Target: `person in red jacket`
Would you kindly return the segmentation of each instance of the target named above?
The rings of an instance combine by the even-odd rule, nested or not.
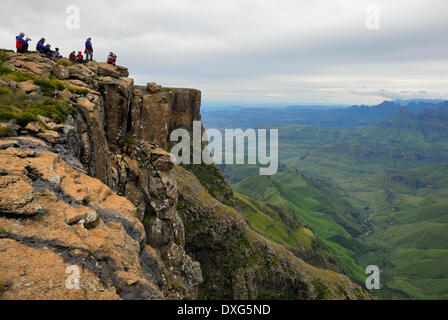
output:
[[[28,52],[28,42],[32,40],[29,38],[24,39],[25,35],[22,31],[16,38],[16,45],[17,53],[21,53],[23,54]]]
[[[77,63],[77,58],[75,50],[74,52],[73,50],[69,56],[69,60],[72,62]]]
[[[84,63],[84,58],[82,52],[83,51],[79,51],[77,57],[77,62],[80,63]]]
[[[110,52],[107,60],[107,63],[112,65],[116,65],[116,61],[117,57],[113,52]]]

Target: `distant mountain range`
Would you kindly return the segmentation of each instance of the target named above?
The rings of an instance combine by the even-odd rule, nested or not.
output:
[[[294,124],[311,125],[322,127],[341,127],[348,128],[367,125],[383,121],[397,114],[404,105],[409,112],[417,116],[426,111],[426,109],[434,111],[444,117],[448,117],[448,101],[430,100],[432,101],[409,101],[406,102],[402,101],[396,102],[386,101],[380,104],[373,106],[360,105],[346,108],[312,107],[291,106],[287,107],[265,108],[249,108],[237,107],[215,110],[203,110],[203,120],[206,127],[215,128],[257,128],[263,126],[282,126]]]

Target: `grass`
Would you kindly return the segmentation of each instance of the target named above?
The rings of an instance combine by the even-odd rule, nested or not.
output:
[[[295,169],[287,169],[272,177],[261,176],[255,175],[233,186],[237,191],[252,198],[281,207],[292,209],[294,215],[300,221],[318,237],[323,249],[320,253],[337,261],[339,266],[356,281],[360,283],[365,279],[365,273],[361,266],[357,263],[356,258],[364,249],[362,245],[357,245],[353,237],[361,234],[361,229],[354,216],[355,210],[350,203],[344,200],[337,190],[333,186],[318,179],[313,179],[303,175]],[[345,247],[346,243],[351,243],[351,247]],[[266,230],[264,234],[269,234]]]
[[[64,66],[66,67],[75,65],[76,64],[68,59],[59,59],[56,61],[58,65]]]
[[[37,121],[37,115],[41,115],[49,118],[56,123],[62,123],[73,110],[64,99],[56,99],[55,96],[56,91],[68,90],[73,93],[80,94],[87,94],[89,90],[76,88],[67,85],[53,77],[47,78],[33,76],[25,73],[14,71],[2,65],[8,58],[5,50],[0,50],[0,79],[10,80],[18,82],[30,80],[41,89],[41,95],[33,96],[26,95],[22,90],[4,87],[0,87],[0,121],[8,122],[12,121],[21,126],[25,126],[30,122]],[[2,129],[0,135],[5,136],[9,136],[13,134],[10,129]]]
[[[298,248],[302,250],[306,250],[311,249],[312,243],[315,239],[315,236],[312,232],[297,221],[284,222],[279,214],[283,210],[279,207],[274,208],[271,206],[256,201],[236,192],[234,197],[240,201],[237,207],[244,217],[249,221],[252,228],[269,239],[290,248]]]
[[[64,122],[66,118],[72,111],[66,104],[65,100],[39,96],[32,97],[28,96],[22,91],[18,89],[6,88],[0,88],[0,121],[6,122],[13,121],[22,127],[26,126],[29,122],[37,121],[37,115],[41,115],[49,118],[56,123],[60,123]]]

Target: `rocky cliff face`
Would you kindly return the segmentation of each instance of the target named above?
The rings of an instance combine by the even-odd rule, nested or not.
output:
[[[305,299],[320,298],[367,298],[366,294],[344,276],[311,267],[281,247],[273,244],[252,231],[236,209],[231,206],[232,198],[230,187],[214,165],[185,169],[173,165],[171,155],[167,152],[169,132],[180,127],[191,129],[193,120],[200,120],[201,94],[199,90],[163,88],[151,82],[145,87],[135,85],[126,68],[93,62],[83,65],[58,64],[38,55],[24,55],[8,52],[3,66],[19,75],[31,75],[30,83],[6,78],[1,80],[0,85],[13,92],[25,92],[30,100],[44,94],[41,79],[53,78],[52,98],[59,100],[69,114],[63,123],[57,124],[54,119],[42,116],[25,124],[1,123],[10,137],[0,137],[0,294],[7,299],[174,299],[221,298],[247,299],[281,297]],[[80,268],[80,290],[67,289],[66,282],[70,265]]]

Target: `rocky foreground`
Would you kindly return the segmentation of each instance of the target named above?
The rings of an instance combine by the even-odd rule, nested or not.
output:
[[[0,139],[0,298],[5,299],[252,299],[262,298],[307,299],[369,299],[369,295],[343,275],[311,266],[284,248],[264,238],[251,229],[232,203],[232,190],[216,166],[199,166],[193,169],[174,165],[167,150],[169,132],[180,127],[190,130],[193,122],[200,119],[201,94],[199,90],[166,88],[150,83],[144,87],[135,85],[124,67],[92,62],[82,65],[60,64],[35,54],[25,55],[6,52],[3,67],[14,71],[15,77],[0,77],[0,88],[6,88],[13,94],[22,93],[32,100],[49,93],[38,79],[48,79],[57,84],[50,95],[70,112],[62,122],[39,114],[31,121],[19,124],[13,121],[0,123],[4,135]],[[80,286],[77,290],[67,286],[71,265],[80,268]]]

